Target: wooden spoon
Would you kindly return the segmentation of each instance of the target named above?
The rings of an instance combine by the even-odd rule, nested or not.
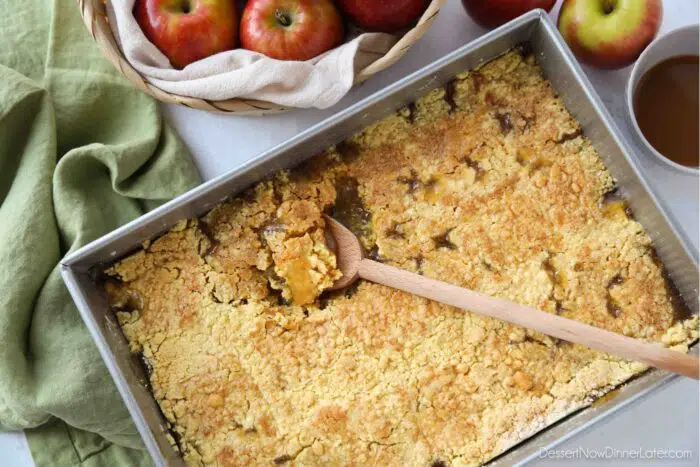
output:
[[[332,290],[343,288],[361,278],[472,312],[498,319],[561,339],[696,379],[700,378],[700,365],[696,357],[667,349],[660,344],[650,343],[625,336],[505,300],[489,296],[364,258],[363,249],[359,241],[351,231],[335,220],[326,215],[327,239],[330,247],[335,251],[338,267],[344,275],[334,283]]]

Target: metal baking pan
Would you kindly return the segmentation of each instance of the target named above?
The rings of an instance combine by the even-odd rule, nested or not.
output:
[[[540,10],[531,12],[465,46],[298,135],[294,138],[256,157],[241,167],[204,184],[67,256],[61,263],[62,275],[156,465],[184,465],[183,461],[167,440],[167,428],[157,405],[148,388],[146,377],[130,351],[103,293],[90,271],[136,250],[142,242],[162,234],[180,220],[200,216],[220,202],[233,196],[276,171],[292,167],[422,96],[431,90],[444,85],[461,72],[475,67],[522,43],[529,43],[544,73],[598,150],[604,162],[616,180],[636,219],[643,224],[676,286],[693,312],[698,312],[698,258],[685,237],[663,210],[642,176],[640,169],[599,98],[547,15]],[[651,370],[623,386],[614,398],[579,411],[514,447],[491,462],[495,465],[514,465],[535,457],[541,449],[550,447],[606,416],[656,387],[669,381],[672,376],[658,370]]]

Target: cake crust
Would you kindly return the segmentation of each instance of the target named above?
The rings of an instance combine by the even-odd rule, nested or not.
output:
[[[646,369],[642,365],[364,281],[340,292],[324,292],[340,274],[323,237],[323,212],[329,213],[356,232],[371,257],[396,266],[633,337],[659,342],[683,352],[697,337],[697,318],[686,319],[645,232],[614,192],[614,182],[597,153],[541,73],[533,57],[513,51],[468,73],[291,171],[281,173],[197,220],[183,221],[171,231],[108,269],[105,289],[132,351],[144,355],[153,393],[170,425],[174,440],[189,466],[320,465],[454,466],[479,465]]]

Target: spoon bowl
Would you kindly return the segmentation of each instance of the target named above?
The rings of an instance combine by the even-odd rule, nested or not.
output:
[[[329,247],[336,255],[337,265],[343,275],[340,279],[336,280],[333,285],[329,290],[336,290],[344,288],[350,285],[359,279],[358,271],[359,263],[364,257],[364,250],[358,238],[345,226],[331,217],[324,215],[326,226],[326,241]]]

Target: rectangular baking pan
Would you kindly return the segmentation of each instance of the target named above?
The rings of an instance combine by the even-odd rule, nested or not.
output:
[[[158,466],[177,466],[185,464],[168,442],[165,422],[149,390],[143,370],[132,355],[101,289],[95,281],[93,271],[139,248],[142,242],[162,234],[180,220],[200,216],[215,206],[278,170],[292,167],[422,96],[431,90],[444,85],[461,72],[475,67],[500,55],[518,44],[529,43],[546,76],[599,152],[604,162],[616,180],[636,219],[643,224],[675,284],[694,314],[698,312],[698,257],[686,239],[649,189],[633,156],[599,98],[547,15],[539,9],[529,13],[498,29],[489,33],[255,158],[237,169],[208,182],[67,256],[61,263],[62,275],[93,338],[153,459]],[[492,461],[492,465],[511,465],[526,462],[539,452],[556,444],[670,380],[672,376],[658,370],[651,370],[623,386],[614,398],[579,411],[516,446]]]

